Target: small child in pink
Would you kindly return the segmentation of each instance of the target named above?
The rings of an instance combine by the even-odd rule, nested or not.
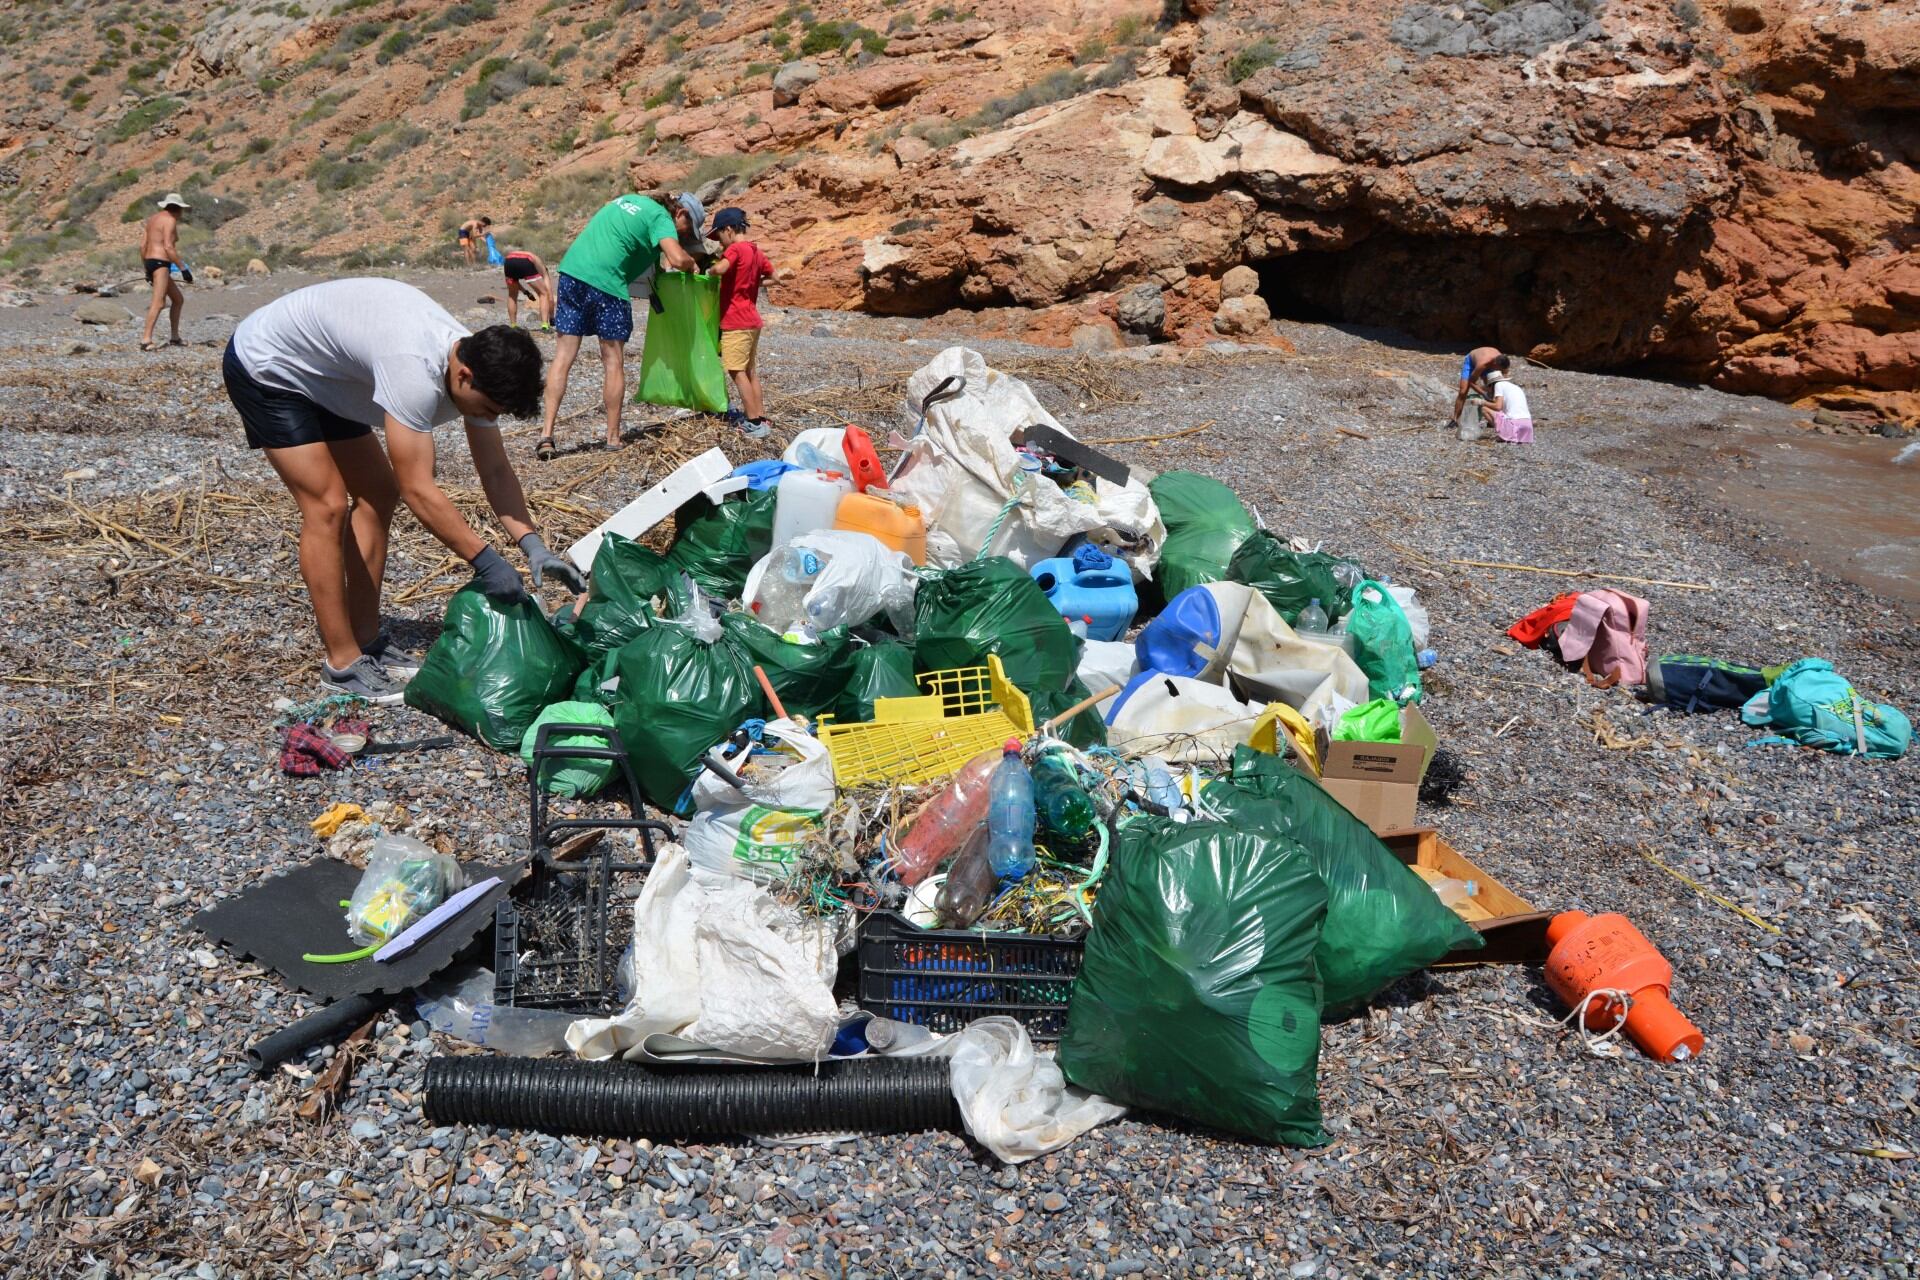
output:
[[[1508,378],[1509,358],[1502,353],[1486,365],[1485,376],[1489,386],[1488,394],[1492,407],[1492,418],[1496,434],[1501,440],[1512,443],[1531,443],[1533,439],[1533,425],[1525,392]]]

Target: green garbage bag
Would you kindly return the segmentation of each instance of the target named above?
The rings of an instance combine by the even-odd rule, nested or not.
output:
[[[491,599],[474,583],[460,589],[449,601],[441,633],[405,691],[404,702],[474,736],[496,750],[516,751],[526,730],[545,707],[568,696],[583,665],[577,649],[557,632],[537,601],[528,598],[506,605]]]
[[[1354,662],[1368,678],[1370,691],[1377,698],[1392,699],[1399,703],[1418,702],[1421,697],[1421,678],[1410,625],[1399,603],[1382,584],[1368,579],[1353,587],[1348,618]]]
[[[1322,998],[1313,956],[1327,907],[1327,892],[1304,849],[1287,837],[1205,820],[1186,824],[1148,816],[1123,826],[1096,903],[1057,1061],[1070,1082],[1129,1104],[1159,1110],[1267,1141],[1304,1145],[1323,1143],[1316,1075]]]
[[[1091,707],[1072,717],[1053,731],[1070,744],[1083,749],[1107,745],[1106,725],[1098,709]],[[1029,698],[1036,726],[1090,696],[1092,691],[1075,675],[1063,690],[1055,693],[1032,693]]]
[[[691,577],[703,591],[724,602],[739,598],[751,568],[771,551],[776,491],[769,489],[715,505],[702,498],[681,509],[679,531],[665,558],[668,566]]]
[[[1316,953],[1328,1010],[1341,1010],[1368,1000],[1389,984],[1459,949],[1478,949],[1485,939],[1456,915],[1361,822],[1311,780],[1278,757],[1243,746],[1236,748],[1230,774],[1207,784],[1200,795],[1207,811],[1239,827],[1293,838],[1306,848],[1329,893],[1328,909]]]
[[[682,802],[702,757],[746,719],[758,714],[763,697],[747,662],[737,646],[722,636],[710,642],[700,638],[690,625],[662,621],[646,629],[619,651],[616,667],[620,685],[611,710],[637,780],[647,800],[661,810],[684,815],[691,809]]]
[[[547,760],[542,767],[539,785],[553,794],[572,797],[593,795],[606,785],[613,775],[614,763],[608,760],[580,759],[576,760]],[[601,703],[569,700],[552,704],[541,712],[522,738],[520,749],[522,759],[531,767],[539,731],[545,724],[586,724],[613,727],[613,717]],[[606,747],[606,740],[596,735],[575,733],[552,736],[548,746]]]
[[[1228,566],[1227,579],[1253,587],[1265,596],[1291,627],[1312,600],[1318,599],[1330,623],[1347,613],[1348,596],[1334,570],[1345,563],[1355,577],[1361,576],[1358,566],[1323,552],[1294,552],[1275,534],[1262,530],[1248,537],[1234,552]]]
[[[728,409],[727,380],[719,355],[719,277],[661,270],[654,275],[653,292],[661,307],[648,313],[636,403],[681,407],[714,414],[724,413]]]
[[[686,593],[680,571],[654,550],[614,533],[606,534],[594,557],[587,600],[574,625],[581,646],[595,654],[617,650],[651,622],[654,615],[653,599],[660,596],[675,604],[685,601]],[[670,603],[669,613],[678,612]]]
[[[1147,486],[1168,532],[1153,579],[1167,601],[1190,587],[1226,579],[1233,554],[1257,527],[1231,488],[1210,477],[1182,470],[1161,473]]]
[[[1331,733],[1332,740],[1384,743],[1397,743],[1401,740],[1400,705],[1390,699],[1378,698],[1349,709],[1343,714]]]
[[[617,699],[618,650],[610,650],[593,655],[575,682],[572,695],[574,701],[593,703],[610,708]],[[603,687],[610,681],[615,682],[615,690],[609,691]]]
[[[749,669],[758,664],[766,674],[789,715],[812,717],[831,710],[845,689],[852,672],[852,642],[845,628],[836,628],[825,633],[813,644],[792,643],[747,613],[733,611],[722,618],[727,643],[732,644],[743,657]],[[775,714],[762,695],[758,701],[761,715],[769,718]]]
[[[849,678],[833,709],[836,719],[843,723],[867,723],[875,718],[874,702],[880,698],[914,697],[922,692],[915,678],[914,654],[910,647],[900,641],[884,641],[855,649],[851,656]]]
[[[996,555],[928,575],[920,585],[915,598],[915,656],[922,672],[984,665],[989,654],[999,654],[1009,679],[1026,693],[1059,693],[1074,676],[1081,645],[1040,587],[1012,560]]]

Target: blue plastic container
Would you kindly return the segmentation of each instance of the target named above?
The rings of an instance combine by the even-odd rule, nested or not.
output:
[[[1198,642],[1215,648],[1221,643],[1222,629],[1218,603],[1205,585],[1183,590],[1145,627],[1135,643],[1138,664],[1143,673],[1160,673],[1196,677],[1209,663],[1194,647]]]
[[[1045,593],[1057,612],[1069,619],[1091,618],[1087,628],[1089,638],[1106,641],[1117,640],[1124,634],[1138,610],[1138,600],[1130,570],[1123,562],[1111,561],[1107,567],[1076,570],[1074,558],[1056,557],[1042,561],[1033,567],[1030,574]]]

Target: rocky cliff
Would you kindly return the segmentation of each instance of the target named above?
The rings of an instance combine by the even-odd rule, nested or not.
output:
[[[185,187],[224,198],[205,248],[329,256],[357,264],[446,252],[445,230],[467,212],[493,210],[503,238],[555,253],[584,214],[620,186],[694,186],[747,207],[794,303],[908,314],[1018,306],[1036,336],[1261,337],[1271,313],[1392,325],[1430,340],[1495,342],[1555,364],[1646,368],[1746,391],[1920,420],[1920,175],[1920,6],[1852,0],[1284,0],[985,0],[975,5],[507,0],[393,4],[348,0],[319,15],[287,3],[86,6],[23,0],[0,17],[0,203],[13,238],[0,267],[116,260],[144,188]]]

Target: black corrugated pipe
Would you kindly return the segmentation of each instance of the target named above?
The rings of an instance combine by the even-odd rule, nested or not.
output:
[[[757,1070],[713,1069],[659,1072],[621,1061],[592,1062],[567,1059],[522,1059],[475,1055],[431,1058],[426,1069],[423,1111],[430,1125],[474,1124],[601,1137],[764,1135],[819,1132],[887,1133],[961,1129],[945,1059],[864,1057],[804,1067]]]

